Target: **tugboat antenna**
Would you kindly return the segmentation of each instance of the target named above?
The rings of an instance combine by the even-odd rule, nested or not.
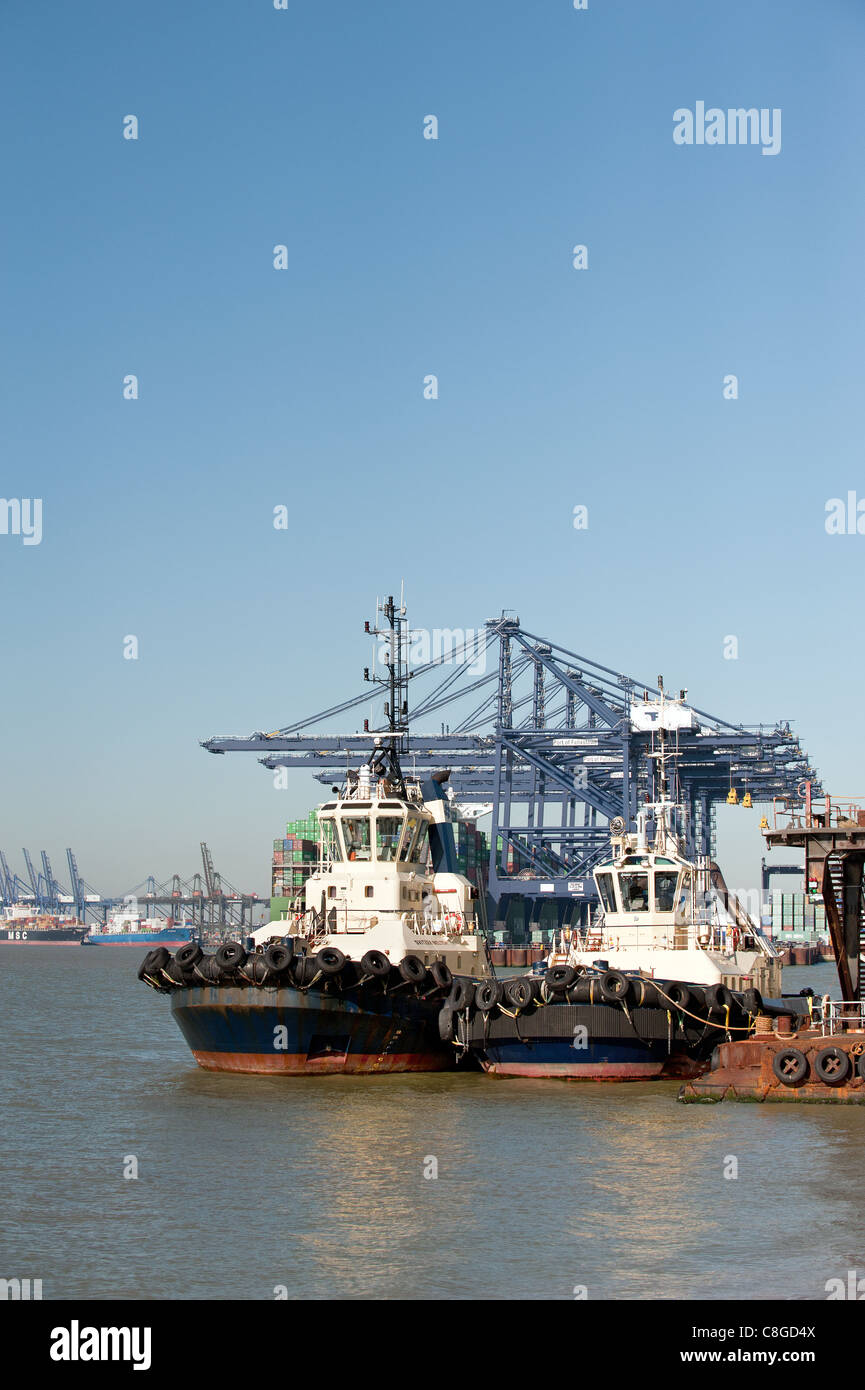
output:
[[[408,666],[405,648],[407,621],[402,589],[398,607],[392,595],[376,607],[385,619],[387,626],[371,628],[367,621],[364,630],[369,634],[387,642],[381,661],[387,674],[381,677],[365,671],[365,677],[373,683],[385,685],[388,695],[384,709],[389,737],[386,743],[377,740],[375,749],[368,762],[372,770],[392,783],[401,795],[405,796],[405,786],[399,758],[408,752]]]

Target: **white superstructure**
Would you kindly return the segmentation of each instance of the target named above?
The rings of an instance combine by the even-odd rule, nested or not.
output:
[[[611,857],[594,870],[601,911],[587,927],[560,932],[549,962],[588,966],[600,958],[619,971],[640,971],[649,976],[699,984],[725,984],[732,989],[756,988],[771,998],[781,994],[781,966],[777,951],[726,886],[718,866],[705,856],[690,860],[686,855],[686,806],[668,796],[668,764],[676,759],[668,749],[664,732],[688,726],[691,713],[683,703],[662,695],[661,700],[639,702],[633,727],[659,729],[659,745],[652,755],[656,760],[660,799],[646,803],[637,814],[637,832],[627,832],[621,819],[611,823]]]
[[[392,781],[364,767],[350,777],[343,794],[319,807],[319,865],[306,882],[304,899],[285,921],[270,921],[252,934],[257,945],[289,935],[311,952],[334,946],[356,962],[368,951],[380,951],[394,966],[410,954],[427,964],[443,959],[453,973],[486,978],[491,972],[485,940],[476,917],[476,890],[466,877],[454,871],[453,836],[440,780],[425,784],[426,799],[418,783]]]

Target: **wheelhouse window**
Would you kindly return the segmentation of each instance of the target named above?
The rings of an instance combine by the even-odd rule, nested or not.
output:
[[[421,863],[425,862],[427,854],[428,824],[424,819],[421,823],[417,834],[416,841],[410,855],[411,862],[417,863]]]
[[[681,881],[676,908],[677,913],[681,916],[685,915],[689,907],[690,902],[691,876],[690,872],[684,872],[681,877]]]
[[[648,877],[647,873],[621,872],[619,880],[623,912],[633,912],[646,911],[649,905],[648,890]]]
[[[330,859],[337,862],[342,861],[342,852],[339,837],[337,833],[335,821],[332,817],[322,818],[320,822],[325,859]]]
[[[678,874],[674,872],[655,872],[654,879],[655,903],[655,911],[662,913],[673,912],[675,904]]]
[[[405,835],[400,856],[400,862],[407,862],[410,858],[412,848],[416,834],[419,818],[415,815],[410,814],[407,818]]]
[[[617,910],[612,874],[608,873],[598,873],[596,877],[599,890],[604,908],[608,913],[615,913]]]
[[[369,817],[343,817],[342,825],[347,860],[367,860],[371,858]]]
[[[377,860],[385,862],[394,862],[397,857],[397,852],[404,819],[400,816],[386,816],[378,815],[376,821],[376,842]]]

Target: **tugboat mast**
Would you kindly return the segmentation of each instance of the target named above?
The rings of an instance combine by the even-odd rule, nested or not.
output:
[[[376,738],[376,747],[369,760],[370,769],[378,776],[385,777],[400,795],[405,796],[406,792],[400,759],[408,750],[408,683],[409,677],[406,647],[408,624],[404,600],[402,594],[398,607],[392,595],[376,607],[376,613],[383,615],[387,625],[383,627],[371,627],[368,620],[365,624],[365,633],[387,642],[380,663],[386,670],[386,676],[370,675],[369,667],[364,669],[364,679],[372,683],[385,686],[389,692],[384,707],[386,722],[385,730],[389,736],[386,742]],[[365,731],[378,733],[383,731],[370,731],[367,719],[364,723]],[[375,663],[379,664],[378,652]]]

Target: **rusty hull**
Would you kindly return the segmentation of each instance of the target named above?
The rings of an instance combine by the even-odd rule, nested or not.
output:
[[[865,1081],[857,1073],[857,1061],[865,1051],[865,1032],[848,1032],[829,1037],[816,1028],[786,1034],[761,1034],[746,1040],[721,1043],[712,1059],[712,1069],[702,1077],[683,1086],[678,1097],[683,1102],[717,1102],[725,1099],[755,1102],[865,1103]],[[851,1071],[843,1084],[828,1084],[817,1079],[813,1060],[824,1047],[836,1047],[850,1053]],[[777,1078],[773,1070],[773,1060],[776,1054],[792,1046],[806,1055],[809,1064],[805,1079],[796,1085],[786,1085]]]

